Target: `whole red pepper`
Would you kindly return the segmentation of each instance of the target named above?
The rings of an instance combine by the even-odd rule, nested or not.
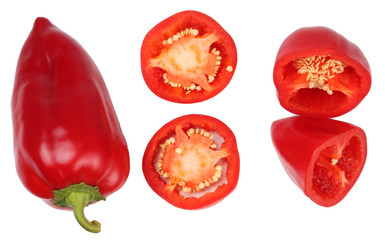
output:
[[[272,140],[281,162],[289,176],[302,191],[313,201],[321,206],[328,207],[335,205],[345,197],[357,180],[365,164],[367,152],[367,142],[365,132],[360,128],[351,124],[331,119],[296,116],[282,119],[272,123],[271,130]]]
[[[78,42],[56,27],[48,20],[44,18],[37,18],[33,28],[21,51],[17,67],[11,106],[12,111],[14,134],[14,149],[17,172],[24,186],[32,193],[52,205],[63,207],[71,207],[79,223],[87,230],[93,232],[100,232],[100,225],[97,221],[90,222],[85,218],[83,210],[85,206],[102,199],[119,189],[125,182],[129,173],[129,155],[125,139],[123,135],[106,86],[98,69],[90,57]]]

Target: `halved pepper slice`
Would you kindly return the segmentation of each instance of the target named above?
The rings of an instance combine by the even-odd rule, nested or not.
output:
[[[325,207],[329,207],[338,203],[346,196],[357,180],[365,164],[367,153],[367,142],[365,132],[360,128],[348,123],[330,119],[296,116],[283,119],[273,122],[271,129],[271,135],[273,143],[283,166],[289,176],[294,182],[311,200],[320,205]]]
[[[278,51],[275,63],[273,76],[280,104],[287,110],[293,113],[304,116],[323,117],[336,117],[345,114],[357,106],[369,92],[371,85],[371,74],[369,64],[361,50],[354,44],[338,33],[326,27],[308,27],[299,29],[286,38]]]
[[[215,204],[224,198],[233,191],[237,184],[239,175],[239,156],[235,137],[231,130],[222,122],[215,118],[204,115],[193,114],[179,117],[166,124],[159,130],[155,134],[150,141],[145,151],[143,159],[143,173],[150,187],[161,197],[174,206],[185,209],[195,209],[204,208]]]
[[[144,79],[151,91],[161,98],[174,102],[183,103],[191,103],[204,101],[216,95],[220,92],[227,86],[231,79],[235,70],[237,61],[237,53],[234,41],[228,33],[213,19],[205,14],[195,11],[182,11],[166,19],[161,22],[148,32],[143,41],[141,51],[141,66]]]

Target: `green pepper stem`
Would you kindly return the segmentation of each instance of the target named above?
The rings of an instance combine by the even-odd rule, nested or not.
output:
[[[91,221],[91,222],[85,217],[84,212],[84,207],[88,205],[90,202],[90,194],[85,192],[71,192],[66,198],[65,200],[68,204],[73,210],[76,219],[81,226],[86,230],[93,233],[97,233],[101,231],[101,224],[95,220]]]

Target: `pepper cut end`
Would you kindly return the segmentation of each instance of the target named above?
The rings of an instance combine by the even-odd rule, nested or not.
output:
[[[337,59],[331,54],[322,54],[295,58],[286,63],[283,67],[283,78],[281,84],[279,94],[281,102],[285,102],[285,108],[290,111],[299,115],[314,116],[333,117],[341,115],[341,111],[346,109],[350,110],[351,100],[359,89],[362,87],[362,78],[357,73],[353,67],[344,62]]]
[[[362,151],[362,142],[358,137],[354,136],[339,150],[334,145],[323,150],[314,165],[312,181],[312,190],[316,192],[321,199],[328,202],[339,202],[346,194],[350,189],[354,183],[354,181],[360,173],[363,165],[362,162],[365,161]]]

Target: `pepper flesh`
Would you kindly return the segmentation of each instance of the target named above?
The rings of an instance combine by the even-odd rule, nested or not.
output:
[[[366,160],[367,148],[366,136],[363,130],[358,127],[351,124],[330,119],[314,118],[298,116],[274,121],[271,127],[271,134],[273,143],[283,166],[289,176],[300,189],[313,201],[321,206],[328,207],[335,205],[345,197],[357,180],[364,166]]]
[[[120,188],[125,182],[129,173],[129,155],[126,142],[121,130],[113,105],[102,77],[95,64],[79,43],[55,26],[47,18],[37,18],[31,31],[21,51],[17,67],[11,105],[13,122],[14,138],[14,148],[17,172],[24,186],[33,194],[54,206],[54,191],[59,191],[83,183],[87,185],[86,189],[96,187],[97,193],[91,193],[82,187],[72,191],[83,193],[82,199],[83,207],[95,201],[103,199]],[[100,231],[100,226],[90,231]]]

